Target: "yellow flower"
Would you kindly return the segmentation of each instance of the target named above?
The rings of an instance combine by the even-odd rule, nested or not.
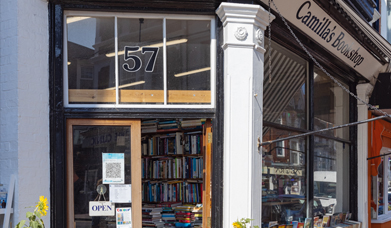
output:
[[[39,201],[36,206],[36,208],[40,213],[43,217],[44,216],[48,213],[46,212],[48,209],[47,200],[48,199],[43,196],[40,196]]]
[[[241,226],[239,222],[234,222],[233,224],[234,228],[241,228]]]

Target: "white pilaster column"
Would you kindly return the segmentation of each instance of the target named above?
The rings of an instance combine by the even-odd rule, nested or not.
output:
[[[223,227],[231,227],[233,222],[241,218],[253,218],[252,225],[261,226],[262,178],[262,161],[261,150],[256,143],[261,142],[262,138],[263,81],[264,61],[264,31],[269,23],[268,12],[258,5],[230,3],[223,2],[216,11],[223,24],[224,41],[222,46],[224,50],[224,173],[223,208]],[[271,21],[275,17],[271,15]]]
[[[358,129],[357,136],[357,143],[358,163],[357,167],[358,175],[358,211],[358,221],[362,221],[362,228],[368,228],[368,184],[371,182],[368,179],[368,163],[367,159],[368,155],[368,123],[356,125]],[[366,84],[361,84],[357,86],[357,95],[364,101],[368,102],[370,96],[374,87],[368,83]],[[358,116],[358,121],[368,119],[368,107],[360,102],[359,101],[357,106]],[[355,200],[354,198],[349,200]]]

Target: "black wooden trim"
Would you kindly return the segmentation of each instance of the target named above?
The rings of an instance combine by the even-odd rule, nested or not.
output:
[[[209,15],[215,15],[215,11],[222,1],[209,1],[205,0],[193,1],[184,1],[180,2],[173,0],[162,0],[156,1],[152,0],[148,1],[143,0],[121,1],[82,0],[51,0],[49,1],[55,4],[61,4],[65,10],[71,9],[72,10],[83,10],[88,11],[92,10],[97,11],[102,11],[109,12],[107,11],[124,12],[131,12],[138,13],[136,12],[144,13],[148,12],[153,13],[167,13],[186,14],[191,13]]]
[[[212,167],[212,210],[211,212],[212,216],[211,227],[223,227],[223,185],[224,187],[223,179],[223,175],[224,159],[223,155],[224,141],[224,70],[224,53],[221,45],[217,45],[217,49],[216,72],[216,117],[213,123],[213,144]],[[217,44],[222,43],[223,35],[223,26],[220,20],[216,17],[216,34]]]
[[[50,203],[51,217],[50,222],[51,227],[61,228],[65,228],[66,224],[66,199],[65,150],[65,125],[63,117],[63,102],[62,75],[63,63],[62,59],[63,35],[63,11],[61,6],[49,3],[49,45],[49,74],[50,72],[49,82],[50,124],[50,161],[51,165],[50,172]]]
[[[358,129],[357,125],[349,127],[349,138],[352,143],[351,143],[349,147],[350,150],[349,161],[349,209],[352,214],[352,219],[357,221],[358,217],[358,177],[358,155],[357,146],[358,148],[357,139],[357,133]],[[354,122],[358,121],[358,115],[357,100],[353,97],[349,95],[349,121]],[[357,83],[350,83],[349,90],[357,96],[357,91],[356,89]],[[362,178],[364,177],[359,177]]]
[[[308,147],[307,154],[307,173],[306,171],[307,177],[307,210],[308,212],[307,217],[313,218],[314,192],[314,153],[314,135],[309,135],[307,138],[308,142],[307,143]],[[313,131],[314,129],[314,64],[311,60],[309,63],[307,86],[308,90],[307,91],[307,101],[308,123],[308,127],[307,125],[308,130]]]

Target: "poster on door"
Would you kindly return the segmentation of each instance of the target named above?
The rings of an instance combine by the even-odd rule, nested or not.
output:
[[[132,228],[132,222],[131,209],[130,207],[128,208],[117,208],[116,211],[116,228]]]

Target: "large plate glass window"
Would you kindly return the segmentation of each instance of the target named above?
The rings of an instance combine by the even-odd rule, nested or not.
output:
[[[64,94],[65,106],[70,107],[174,107],[209,108],[214,107],[215,63],[215,53],[214,18],[205,16],[189,17],[185,18],[181,16],[124,14],[102,16],[97,13],[79,13],[66,12],[65,23]]]

